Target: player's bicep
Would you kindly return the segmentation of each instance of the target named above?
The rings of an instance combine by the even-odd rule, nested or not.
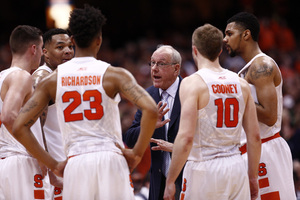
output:
[[[272,62],[262,61],[263,62],[259,62],[251,67],[249,73],[251,75],[249,75],[251,83],[255,86],[258,100],[258,102],[263,108],[267,110],[274,109],[274,105],[276,107],[277,105],[276,90],[273,79],[274,79],[274,65]]]
[[[122,80],[120,86],[120,91],[127,99],[133,103],[139,108],[141,109],[145,107],[150,104],[153,104],[155,107],[155,103],[153,99],[146,90],[139,85],[138,85],[136,81],[132,75],[126,72],[123,75]]]
[[[19,124],[28,127],[30,127],[44,111],[45,107],[47,107],[49,100],[48,95],[46,90],[35,90],[35,91],[30,99],[29,99],[21,110],[21,111],[17,119]]]

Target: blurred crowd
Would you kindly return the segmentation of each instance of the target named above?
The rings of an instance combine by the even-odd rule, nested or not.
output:
[[[294,162],[295,189],[300,191],[300,48],[298,44],[300,38],[297,38],[284,20],[280,19],[260,18],[261,28],[259,43],[262,50],[273,58],[278,64],[283,76],[283,102],[284,108],[281,135],[288,143],[291,149]],[[112,48],[110,39],[104,35],[104,40],[97,58],[110,63],[114,66],[119,66],[128,69],[135,77],[140,85],[146,88],[152,85],[150,74],[150,68],[148,64],[152,54],[159,44],[167,44],[171,45],[181,53],[182,61],[181,76],[185,77],[195,72],[196,68],[192,58],[191,47],[191,35],[175,32],[170,32],[159,38],[150,32],[142,38],[126,42],[123,46]],[[136,107],[123,99],[119,105],[121,113],[121,118],[123,133],[128,129],[132,122],[136,111]],[[224,50],[220,57],[220,62],[223,67],[236,72],[240,70],[245,64],[243,60],[239,57],[230,58]],[[147,174],[150,167],[150,155],[147,151],[144,159],[141,163],[142,166],[137,168],[136,173],[131,177],[136,181],[143,182]],[[0,45],[0,70],[6,69],[10,66],[11,58],[10,49],[8,43]],[[137,184],[136,187],[143,187]]]

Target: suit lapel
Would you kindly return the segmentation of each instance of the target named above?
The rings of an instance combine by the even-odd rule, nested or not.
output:
[[[181,106],[179,96],[179,87],[182,79],[179,75],[179,84],[176,94],[174,101],[174,105],[173,106],[171,115],[170,120],[171,120],[169,124],[169,129],[170,129],[176,120],[180,115]]]
[[[159,93],[159,89],[154,87],[155,86],[151,86],[153,87],[153,89],[150,94],[155,101],[157,105],[158,103],[161,99]]]

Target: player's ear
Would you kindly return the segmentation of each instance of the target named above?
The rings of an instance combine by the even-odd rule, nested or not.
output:
[[[47,54],[47,52],[48,52],[46,48],[43,48],[43,55]]]
[[[74,45],[76,44],[74,38],[72,34],[70,37],[71,41]]]
[[[97,44],[97,45],[101,46],[102,42],[102,35],[101,33],[98,37],[97,35],[97,42],[96,40]]]
[[[222,47],[218,56],[220,56],[223,50]]]
[[[248,29],[247,29],[243,32],[243,36],[244,40],[249,40],[251,37],[251,31]]]
[[[30,48],[30,52],[34,55],[36,54],[37,50],[37,46],[34,44],[33,44],[28,48]]]
[[[198,55],[198,51],[195,45],[192,45],[192,52],[196,57]]]

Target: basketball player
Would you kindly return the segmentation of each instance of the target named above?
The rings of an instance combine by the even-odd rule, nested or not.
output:
[[[134,199],[133,189],[130,185],[129,174],[140,161],[153,133],[158,116],[155,102],[145,90],[140,86],[129,72],[122,68],[114,67],[107,63],[96,59],[99,50],[102,42],[102,27],[106,20],[101,11],[86,4],[83,9],[74,9],[70,14],[69,29],[72,35],[71,39],[75,45],[75,58],[61,65],[52,73],[39,83],[32,97],[27,103],[15,122],[13,130],[14,135],[26,148],[29,152],[55,173],[60,176],[64,175],[64,181],[63,196],[64,200],[107,199]],[[63,137],[65,148],[68,158],[68,162],[58,162],[39,146],[28,127],[37,119],[49,101],[56,102],[59,123]],[[124,149],[121,132],[120,117],[118,106],[120,99],[119,93],[123,94],[126,98],[139,107],[143,112],[141,123],[141,132],[137,142],[133,149]]]
[[[221,31],[215,27],[209,24],[205,24],[194,31],[192,38],[192,51],[194,60],[198,70],[196,73],[184,79],[180,87],[181,113],[181,117],[179,131],[174,143],[172,159],[169,173],[167,177],[164,199],[172,199],[175,193],[175,187],[174,182],[186,161],[186,163],[183,174],[183,183],[181,195],[181,199],[188,199],[192,200],[201,199],[218,200],[222,199],[239,200],[256,199],[258,191],[257,172],[260,155],[260,141],[258,125],[254,102],[250,93],[250,88],[246,81],[240,78],[234,73],[225,69],[220,66],[218,57],[222,51],[222,46],[223,35]],[[242,129],[244,125],[249,143],[248,147],[249,157],[248,174],[239,150],[240,136]]]
[[[259,121],[260,135],[262,139],[262,152],[259,167],[259,190],[260,194],[258,199],[287,200],[295,200],[296,196],[294,187],[292,158],[290,149],[287,143],[280,135],[282,116],[282,79],[280,71],[276,63],[273,59],[262,52],[258,44],[258,38],[260,27],[258,20],[252,13],[242,12],[235,15],[228,20],[225,34],[224,42],[228,51],[231,56],[239,55],[244,59],[247,64],[238,74],[245,79],[250,85],[252,95],[256,103],[257,116]],[[246,162],[249,155],[246,150],[246,138],[242,137],[242,145],[241,150]]]
[[[51,73],[56,69],[58,65],[70,60],[74,55],[74,50],[73,45],[67,31],[63,29],[55,28],[56,29],[51,29],[43,34],[43,41],[44,45],[43,52],[45,64],[41,66],[32,74],[34,82],[34,87],[45,77]],[[45,117],[42,115],[40,119],[42,125],[42,129],[46,138],[47,150],[52,157],[58,161],[65,161],[66,157],[63,146],[62,138],[58,124],[57,118],[57,114],[55,104],[51,104],[46,110]],[[59,199],[62,195],[62,188],[57,187],[53,187],[53,199]],[[51,176],[50,175],[50,180],[52,181]]]
[[[48,177],[43,178],[46,173],[45,168],[41,169],[36,159],[32,157],[22,145],[11,135],[13,124],[21,108],[28,100],[32,94],[33,90],[32,83],[32,78],[29,72],[38,67],[41,59],[43,42],[42,39],[42,33],[38,28],[26,25],[19,25],[11,33],[9,42],[12,54],[12,58],[11,67],[1,72],[0,77],[0,93],[1,97],[0,102],[1,121],[0,138],[0,199],[48,199],[47,183],[45,181]],[[37,143],[44,149],[41,128],[39,120],[30,128],[32,132],[37,139]]]

